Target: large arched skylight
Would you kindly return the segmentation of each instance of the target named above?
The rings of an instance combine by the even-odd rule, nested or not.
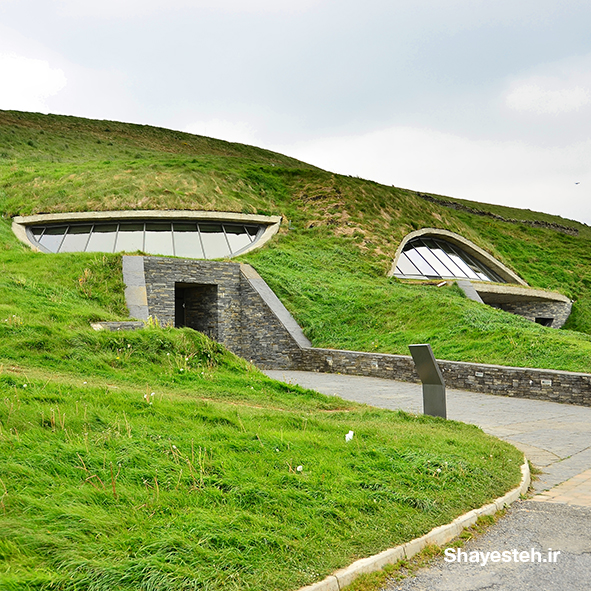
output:
[[[25,217],[18,217],[13,220],[13,228],[18,237],[40,251],[51,253],[78,252],[131,252],[140,251],[148,254],[203,259],[211,259],[231,257],[245,252],[264,244],[278,230],[280,217],[220,212],[166,211],[162,212],[138,211],[122,212],[99,212],[60,214],[47,214]]]
[[[152,254],[210,259],[231,256],[251,245],[257,238],[263,228],[259,226],[204,222],[185,222],[134,221],[117,223],[103,222],[91,224],[61,224],[33,227],[29,230],[32,238],[43,250],[54,253],[65,252],[129,252],[140,251]]]
[[[463,250],[457,245],[437,237],[429,236],[420,236],[407,241],[396,263],[394,275],[402,278],[433,279],[454,278],[481,281],[505,283],[504,279],[482,262]]]

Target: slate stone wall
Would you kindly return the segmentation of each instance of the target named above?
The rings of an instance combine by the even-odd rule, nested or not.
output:
[[[242,274],[241,281],[242,339],[242,356],[261,368],[266,369],[296,369],[300,367],[302,350],[291,334],[262,299],[247,277]]]
[[[437,360],[448,388],[514,397],[520,397],[591,406],[591,375],[581,373],[458,362]],[[304,348],[302,352],[302,363],[298,369],[309,371],[331,372],[354,375],[362,375],[420,383],[414,368],[414,364],[411,356],[381,354],[316,348]]]
[[[303,335],[295,335],[295,322],[278,301],[274,303],[268,288],[252,268],[235,263],[143,257],[147,298],[149,313],[163,324],[175,326],[175,284],[186,286],[209,286],[202,290],[209,298],[217,290],[217,297],[206,305],[216,314],[218,340],[235,353],[262,368],[275,369],[294,369],[370,376],[414,382],[419,382],[411,356],[312,348]],[[510,396],[531,398],[591,406],[591,375],[570,372],[510,367],[438,360],[447,388]]]
[[[156,257],[144,257],[144,271],[149,315],[157,319],[161,325],[175,326],[175,284],[186,286],[217,286],[217,303],[210,303],[209,307],[217,316],[217,340],[238,354],[242,345],[240,299],[240,265],[236,263],[225,263]]]
[[[553,320],[549,326],[556,328],[560,328],[564,325],[570,314],[572,306],[572,303],[554,302],[534,302],[514,303],[503,303],[498,306],[505,311],[525,317],[529,320],[533,321],[537,318],[552,318]]]
[[[177,296],[181,296],[180,300],[176,302],[175,323],[182,326],[188,326],[205,334],[215,340],[219,340],[218,325],[218,292],[217,285],[208,285],[186,286],[178,284],[175,287],[177,291]]]
[[[215,338],[233,352],[263,368],[271,367],[285,369],[298,367],[300,363],[301,349],[290,333],[265,302],[237,263],[188,260],[159,257],[144,257],[144,271],[149,315],[158,319],[160,325],[175,326],[175,285],[185,290],[185,314],[184,323]]]

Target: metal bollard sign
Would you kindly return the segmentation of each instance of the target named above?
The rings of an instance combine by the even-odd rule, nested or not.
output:
[[[422,383],[423,395],[423,410],[424,414],[446,418],[446,404],[445,383],[440,369],[433,354],[430,344],[414,344],[409,347],[417,372]]]

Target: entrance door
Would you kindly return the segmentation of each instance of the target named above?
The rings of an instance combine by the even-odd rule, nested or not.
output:
[[[218,302],[217,285],[209,284],[186,284],[177,283],[175,286],[175,327],[181,327],[186,326],[198,331],[202,332],[212,338],[217,340],[218,326]]]

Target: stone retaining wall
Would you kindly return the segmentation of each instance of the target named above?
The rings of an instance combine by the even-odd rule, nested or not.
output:
[[[142,257],[147,299],[147,312],[162,325],[175,326],[175,286],[187,291],[185,324],[206,333],[236,354],[260,366],[282,369],[294,368],[300,365],[301,348],[285,324],[296,324],[280,303],[268,302],[268,295],[260,293],[260,278],[252,268],[236,263],[204,261],[158,257]]]
[[[217,302],[212,302],[208,310],[213,310],[217,321],[217,340],[238,355],[265,369],[291,369],[371,376],[402,381],[419,382],[411,356],[313,348],[288,312],[252,267],[235,263],[174,259],[159,257],[125,257],[131,259],[142,258],[148,311],[162,323],[175,326],[175,284],[185,286],[216,286]],[[579,373],[438,360],[448,388],[508,396],[531,398],[591,406],[591,375]]]
[[[438,360],[441,369],[448,388],[514,397],[520,397],[591,406],[591,375],[582,373],[459,362]],[[304,348],[302,352],[301,362],[297,370],[330,372],[354,375],[361,375],[419,383],[420,381],[414,369],[414,364],[411,356],[359,352],[340,350],[313,348]]]

